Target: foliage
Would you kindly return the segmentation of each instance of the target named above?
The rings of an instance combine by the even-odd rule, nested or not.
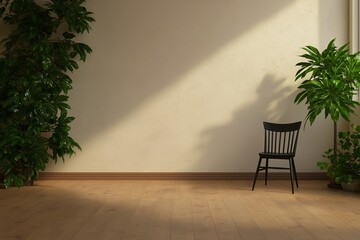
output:
[[[348,44],[344,45],[338,48],[335,44],[335,38],[328,45],[326,49],[322,52],[312,46],[307,46],[302,49],[307,52],[300,56],[307,61],[296,63],[301,68],[297,71],[295,80],[304,79],[299,87],[300,91],[295,98],[294,102],[298,104],[304,101],[308,106],[308,111],[305,122],[310,121],[310,125],[314,122],[318,115],[324,112],[326,118],[330,115],[331,119],[335,122],[339,121],[340,116],[349,122],[349,115],[354,112],[353,108],[360,104],[353,100],[354,90],[360,86],[360,61],[358,57],[359,53],[353,54],[349,54]]]
[[[319,115],[324,111],[326,119],[329,115],[334,123],[333,132],[333,146],[335,160],[337,153],[337,123],[341,117],[349,121],[350,114],[354,113],[354,108],[360,104],[353,100],[353,96],[360,85],[360,65],[359,52],[353,54],[349,54],[348,43],[338,48],[335,44],[335,38],[329,42],[326,49],[321,52],[314,46],[307,46],[303,48],[306,53],[300,56],[306,60],[295,65],[300,67],[295,76],[295,81],[301,79],[303,80],[299,86],[300,91],[296,96],[294,101],[297,105],[303,102],[308,105],[306,118],[304,127],[309,120],[311,125]]]
[[[75,41],[76,35],[91,31],[90,23],[94,21],[92,14],[84,6],[86,0],[44,0],[40,1],[26,0],[0,0],[0,17],[5,24],[9,25],[11,31],[9,35],[1,41],[0,49],[4,49],[0,56],[0,171],[5,177],[4,186],[21,186],[37,178],[39,171],[43,171],[50,158],[56,162],[58,158],[64,159],[66,155],[70,156],[75,153],[75,148],[81,149],[79,145],[69,134],[70,124],[75,118],[68,115],[69,106],[68,101],[68,93],[72,88],[72,80],[68,74],[79,67],[77,61],[85,61],[87,54],[91,53],[91,49],[88,45]]]
[[[330,161],[326,161],[318,162],[318,166],[323,170],[327,170],[328,174],[332,175],[335,179],[335,183],[349,183],[355,178],[359,178],[360,168],[360,125],[356,126],[353,126],[353,131],[339,132],[338,136],[339,138],[338,146],[340,147],[336,157],[334,154],[334,149],[330,149],[324,152],[323,157]]]

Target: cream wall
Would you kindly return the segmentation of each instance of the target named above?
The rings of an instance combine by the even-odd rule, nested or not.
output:
[[[342,44],[348,41],[348,1],[330,0],[257,0],[106,0],[102,1],[88,0],[87,5],[94,14],[96,21],[92,26],[94,31],[80,39],[93,47],[93,53],[74,75],[74,89],[71,93],[72,114],[76,117],[71,135],[81,144],[83,150],[63,164],[49,165],[47,171],[72,172],[114,172],[118,171],[153,172],[181,172],[214,171],[245,172],[254,171],[257,160],[257,153],[262,147],[262,120],[281,122],[303,120],[307,107],[294,105],[293,101],[298,83],[294,83],[295,65],[300,59],[301,47],[308,44],[323,47],[333,38],[337,37],[337,43]],[[324,150],[332,145],[332,122],[320,119],[314,125],[301,132],[297,160],[298,171],[318,171],[316,164]]]

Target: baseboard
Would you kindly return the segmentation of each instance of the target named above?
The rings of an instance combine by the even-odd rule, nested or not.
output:
[[[251,180],[254,176],[254,172],[41,172],[38,180]],[[300,172],[297,174],[299,180],[317,180],[328,179],[325,173],[321,172]],[[289,179],[289,173],[275,172],[269,174],[269,179],[276,180]],[[258,179],[264,179],[264,174],[260,172]]]

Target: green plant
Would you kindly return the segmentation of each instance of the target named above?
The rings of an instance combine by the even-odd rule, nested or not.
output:
[[[353,126],[353,131],[339,132],[338,134],[339,140],[338,145],[339,147],[336,157],[334,153],[334,149],[330,149],[324,152],[323,157],[329,160],[325,161],[318,162],[318,166],[323,170],[327,170],[330,175],[334,177],[336,183],[349,183],[355,178],[359,178],[360,166],[360,125],[356,126]]]
[[[4,186],[21,186],[32,182],[38,175],[39,171],[44,170],[49,159],[56,160],[75,153],[75,148],[81,149],[79,145],[69,134],[70,124],[75,118],[68,115],[69,106],[68,101],[68,93],[72,88],[72,80],[68,74],[78,68],[77,60],[84,61],[91,50],[88,45],[75,41],[75,35],[90,31],[90,23],[94,21],[92,14],[84,6],[85,0],[46,0],[42,1],[24,0],[0,0],[0,19],[11,28],[9,35],[1,41],[0,49],[4,49],[0,56],[0,172],[4,177]]]
[[[321,52],[315,47],[311,46],[307,46],[303,48],[306,53],[300,56],[306,60],[295,65],[301,68],[297,71],[295,81],[303,79],[299,87],[300,91],[295,98],[294,103],[299,104],[304,101],[308,110],[305,123],[309,120],[311,125],[323,111],[326,119],[329,115],[334,123],[334,137],[333,146],[335,157],[337,150],[337,123],[341,117],[349,122],[349,115],[355,112],[353,109],[360,104],[352,99],[356,89],[360,86],[360,66],[359,53],[350,54],[347,44],[338,48],[335,44],[335,38],[329,42],[326,49]]]

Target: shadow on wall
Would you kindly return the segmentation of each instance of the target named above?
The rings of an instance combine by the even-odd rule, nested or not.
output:
[[[279,122],[295,122],[303,119],[294,119],[288,110],[292,104],[295,94],[292,87],[282,85],[287,79],[278,79],[271,75],[266,75],[261,82],[256,91],[257,95],[256,102],[243,106],[235,112],[231,121],[227,124],[211,128],[203,132],[201,141],[200,150],[203,154],[198,163],[206,171],[208,170],[219,169],[232,172],[240,172],[249,168],[249,162],[254,162],[254,170],[257,162],[257,153],[263,148],[263,128],[262,121]],[[253,159],[247,159],[250,154],[254,155]],[[224,166],[225,163],[229,166]]]
[[[88,8],[95,12],[96,22],[93,26],[93,32],[83,40],[93,47],[94,52],[74,76],[74,88],[71,98],[73,115],[77,118],[73,130],[74,137],[82,144],[130,115],[155,95],[174,84],[189,71],[213,54],[219,49],[245,33],[255,26],[276,14],[294,1],[287,0],[257,1],[249,0],[225,1],[220,3],[214,0],[210,1],[167,1],[163,0],[145,1],[88,1]],[[225,127],[225,133],[219,133],[225,136],[227,128],[235,143],[236,137],[251,135],[240,131],[247,126],[241,126],[241,118],[251,119],[251,107],[235,114],[234,126]],[[271,97],[265,94],[265,98],[255,107],[262,107]],[[234,135],[232,127],[238,129],[238,134]],[[243,149],[237,148],[236,152],[240,153]],[[259,89],[261,96],[265,90]],[[215,135],[221,130],[213,130]],[[264,82],[265,87],[270,83]]]

